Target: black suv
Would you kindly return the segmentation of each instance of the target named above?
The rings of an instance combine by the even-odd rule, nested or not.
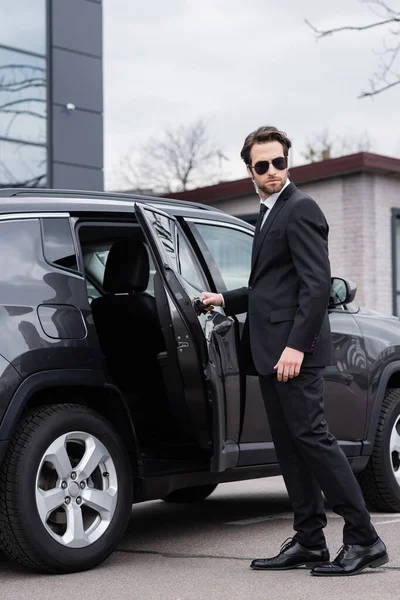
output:
[[[224,291],[247,284],[254,226],[215,209],[195,203],[114,194],[49,190],[10,189],[0,191],[0,254],[4,259],[0,275],[0,549],[23,565],[42,572],[61,573],[93,568],[110,555],[120,540],[130,517],[132,504],[156,498],[178,503],[203,500],[222,482],[277,475],[279,471],[257,378],[240,374],[236,352],[245,315],[229,318],[219,306],[210,312],[200,312],[193,303],[202,290]],[[333,278],[330,317],[337,364],[325,370],[327,420],[358,476],[369,506],[385,511],[400,511],[400,320],[361,309],[354,302],[356,287],[346,280]]]

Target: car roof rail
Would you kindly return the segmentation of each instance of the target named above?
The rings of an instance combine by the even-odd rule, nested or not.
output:
[[[65,189],[39,188],[0,188],[0,197],[7,197],[7,198],[19,196],[26,197],[42,197],[49,196],[57,198],[68,198],[78,196],[82,198],[103,199],[107,198],[114,199],[118,199],[131,202],[140,201],[147,203],[153,203],[166,204],[180,206],[185,206],[193,208],[198,208],[209,211],[223,212],[215,207],[200,203],[184,200],[180,200],[172,198],[167,198],[151,195],[134,194],[115,192]]]

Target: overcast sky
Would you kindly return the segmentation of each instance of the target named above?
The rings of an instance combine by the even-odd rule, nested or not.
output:
[[[105,188],[121,188],[118,172],[118,163],[121,157],[164,129],[190,123],[201,117],[208,121],[210,133],[229,160],[224,163],[221,179],[234,179],[246,176],[239,154],[245,135],[262,124],[272,124],[287,132],[293,143],[292,165],[304,164],[301,152],[313,133],[328,128],[333,136],[361,136],[367,132],[371,139],[373,152],[400,157],[399,109],[400,85],[372,99],[356,99],[360,92],[366,89],[379,61],[375,53],[383,48],[384,28],[363,32],[345,32],[317,41],[304,19],[308,19],[321,29],[348,24],[367,24],[376,18],[365,3],[352,0],[104,0]],[[388,0],[389,5],[399,9],[400,0]]]

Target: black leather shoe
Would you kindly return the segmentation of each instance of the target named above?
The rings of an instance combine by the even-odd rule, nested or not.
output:
[[[252,569],[261,570],[282,570],[293,569],[302,566],[308,567],[320,564],[329,561],[329,550],[325,548],[315,550],[306,548],[293,539],[289,541],[284,542],[278,555],[271,558],[253,560],[250,566]]]
[[[359,573],[367,567],[376,568],[386,564],[389,560],[385,545],[379,537],[376,542],[370,546],[352,545],[343,545],[336,558],[331,562],[326,564],[313,567],[311,574],[317,576],[341,576],[354,575]]]

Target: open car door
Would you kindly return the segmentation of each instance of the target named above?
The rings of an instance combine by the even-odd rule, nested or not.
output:
[[[233,319],[226,316],[220,307],[199,316],[195,312],[192,300],[207,288],[200,289],[186,278],[181,268],[181,261],[193,260],[193,269],[197,268],[207,286],[206,280],[196,257],[177,220],[159,209],[135,203],[135,213],[145,235],[157,266],[155,278],[155,296],[166,342],[168,371],[173,372],[173,365],[177,367],[190,422],[198,443],[202,448],[211,451],[211,470],[217,472],[236,467],[238,460],[242,409],[237,350],[238,341]],[[177,389],[176,378],[165,377],[168,397],[173,399]]]

